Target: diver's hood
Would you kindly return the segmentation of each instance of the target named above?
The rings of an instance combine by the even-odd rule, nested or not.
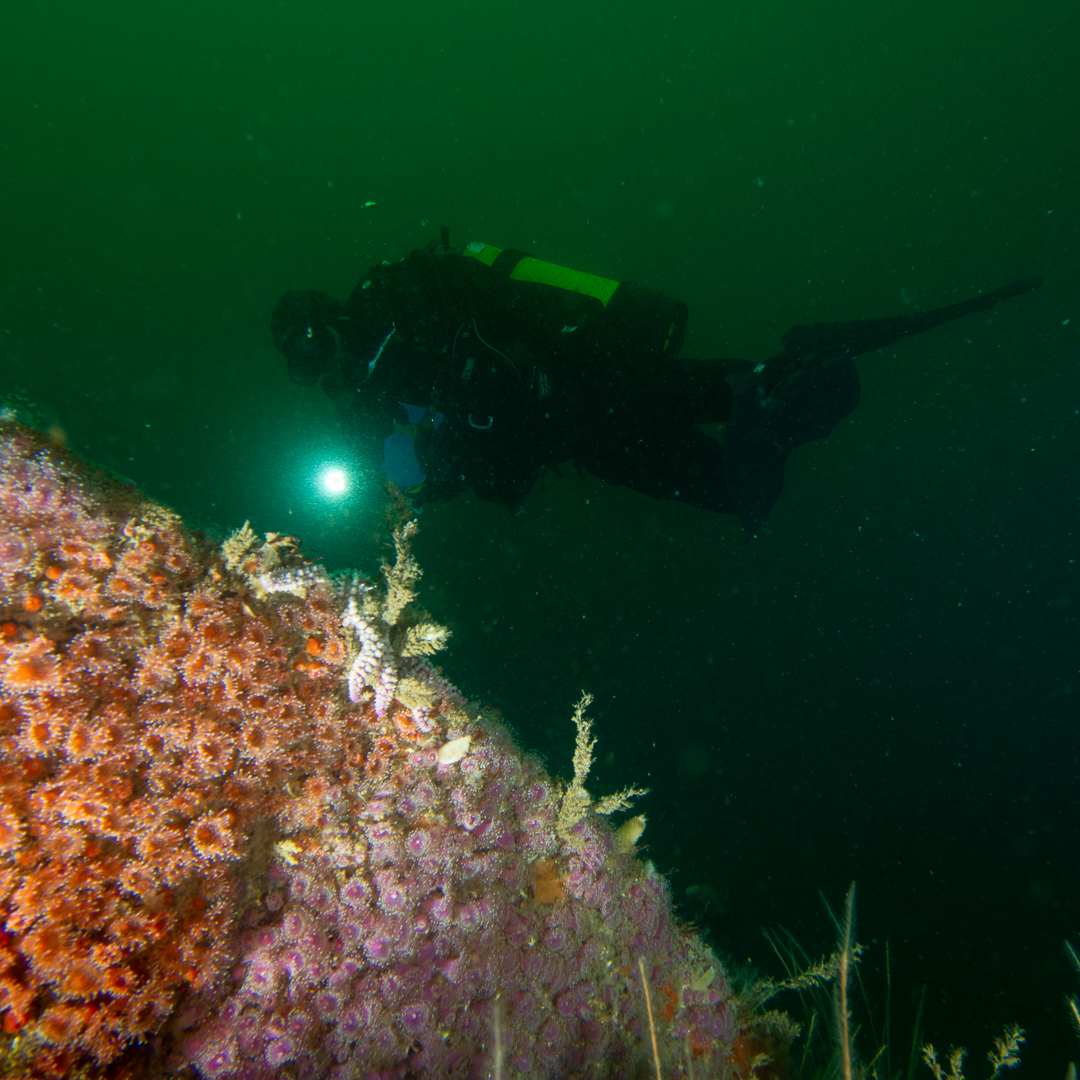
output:
[[[302,385],[313,385],[330,367],[343,348],[342,340],[338,330],[344,306],[337,300],[327,294],[311,290],[286,292],[275,306],[271,320],[272,337],[275,345],[286,357],[290,379]]]

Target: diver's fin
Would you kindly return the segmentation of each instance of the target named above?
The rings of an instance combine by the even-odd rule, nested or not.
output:
[[[1019,296],[1040,286],[1043,280],[1040,276],[1020,280],[983,295],[933,310],[886,318],[794,326],[782,338],[784,351],[768,362],[775,381],[798,369],[833,358],[854,357],[894,343],[899,340],[975,312],[992,309],[998,302]]]
[[[1022,279],[999,288],[988,294],[988,298],[992,298],[994,303],[1024,294],[1041,286],[1044,279],[1040,276],[1034,276],[1029,278]]]
[[[792,449],[814,439],[827,437],[835,424],[848,415],[860,400],[859,378],[853,360],[847,358],[830,361],[798,373],[776,386],[771,394],[766,392],[766,370],[739,373],[728,377],[735,397],[724,441],[724,474],[728,492],[748,539],[757,533],[782,491],[785,464]]]

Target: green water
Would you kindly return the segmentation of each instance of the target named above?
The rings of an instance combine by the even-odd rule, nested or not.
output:
[[[1080,333],[1077,154],[1080,8],[1070,3],[567,3],[127,3],[11,4],[0,16],[0,393],[24,392],[83,454],[121,472],[201,525],[294,531],[334,566],[374,564],[382,513],[376,479],[359,476],[348,500],[329,500],[314,483],[320,466],[349,456],[329,401],[289,382],[268,337],[269,309],[286,288],[321,288],[343,297],[373,262],[397,258],[451,226],[453,242],[480,239],[614,278],[636,280],[687,300],[692,314],[685,355],[765,358],[792,323],[892,314],[938,305],[1035,273],[1047,279],[1037,293],[859,360],[863,403],[827,440],[797,451],[765,533],[747,546],[734,520],[648,499],[565,470],[536,489],[522,518],[468,496],[424,511],[418,552],[427,570],[425,601],[456,632],[446,671],[465,691],[502,707],[526,744],[568,764],[571,706],[582,687],[596,694],[600,789],[648,782],[649,855],[669,872],[683,908],[733,957],[773,964],[758,928],[786,924],[816,952],[831,938],[817,891],[837,899],[858,878],[867,976],[879,1003],[885,940],[891,941],[895,1022],[902,1032],[926,983],[928,1035],[984,1053],[991,1033],[1013,1020],[1030,1030],[1025,1075],[1059,1076],[1080,1047],[1068,1027],[1061,994],[1080,989],[1059,948],[1080,930],[1077,811],[1077,490]]]

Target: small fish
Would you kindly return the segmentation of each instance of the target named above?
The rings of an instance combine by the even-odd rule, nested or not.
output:
[[[366,208],[375,206],[378,204],[374,201],[369,200],[363,204],[363,208]]]

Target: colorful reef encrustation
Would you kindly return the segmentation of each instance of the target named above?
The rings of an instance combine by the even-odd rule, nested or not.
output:
[[[418,571],[409,551],[410,524],[396,530],[396,559],[380,588],[354,575],[333,578],[304,559],[292,538],[240,529],[221,547],[188,532],[174,514],[10,420],[0,425],[0,1075],[19,1076],[380,1077],[633,1077],[654,1065],[641,973],[651,989],[658,1053],[666,1077],[720,1075],[744,1027],[719,964],[702,942],[673,918],[667,884],[633,849],[640,823],[615,833],[600,812],[621,806],[620,796],[592,804],[582,785],[592,745],[581,707],[574,782],[561,784],[447,683],[429,661],[447,634],[412,608]]]

